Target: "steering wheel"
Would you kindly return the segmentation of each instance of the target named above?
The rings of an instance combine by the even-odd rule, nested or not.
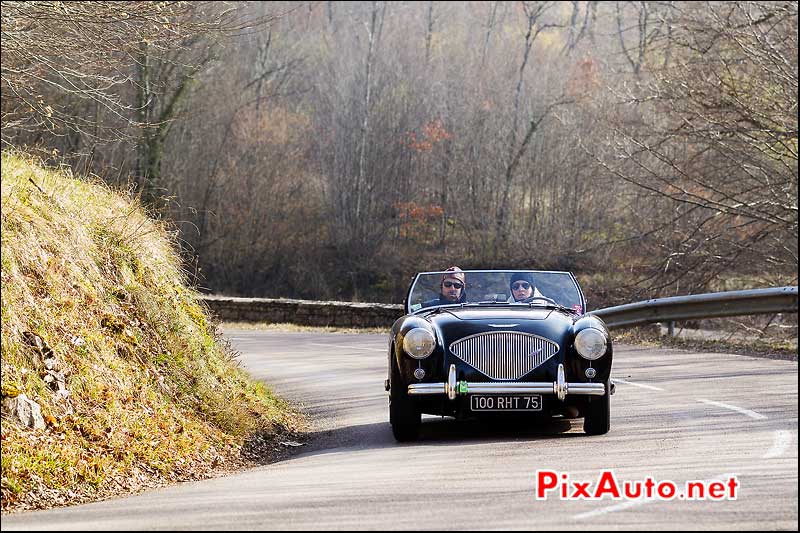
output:
[[[554,300],[550,298],[545,296],[538,295],[536,296],[532,296],[524,299],[519,302],[526,303],[531,303],[536,300],[542,300],[557,306],[561,305]]]

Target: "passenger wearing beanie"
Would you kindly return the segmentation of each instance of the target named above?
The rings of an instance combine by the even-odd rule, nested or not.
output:
[[[512,275],[510,282],[511,296],[508,300],[508,302],[525,302],[537,296],[543,296],[539,292],[534,283],[532,274],[527,272],[517,272]]]
[[[439,298],[422,303],[422,308],[440,305],[451,305],[466,302],[466,290],[465,273],[458,266],[454,266],[447,269],[441,278]]]

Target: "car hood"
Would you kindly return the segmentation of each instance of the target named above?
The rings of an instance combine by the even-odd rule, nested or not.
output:
[[[520,306],[518,307],[483,307],[461,308],[442,308],[440,312],[447,313],[460,320],[518,320],[522,319],[527,320],[544,320],[555,310],[551,308],[533,308]]]
[[[487,307],[476,308],[441,308],[420,316],[431,323],[439,333],[446,345],[460,338],[478,333],[492,331],[516,331],[536,334],[550,339],[562,345],[565,335],[569,335],[577,317],[572,314],[551,308],[510,307]]]

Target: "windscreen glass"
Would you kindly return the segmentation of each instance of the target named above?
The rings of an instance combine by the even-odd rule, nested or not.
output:
[[[407,303],[407,312],[413,312],[426,308],[454,305],[468,305],[472,306],[485,305],[559,305],[580,314],[584,312],[581,293],[573,277],[567,272],[509,270],[505,271],[466,270],[462,271],[427,272],[418,274],[413,284]]]

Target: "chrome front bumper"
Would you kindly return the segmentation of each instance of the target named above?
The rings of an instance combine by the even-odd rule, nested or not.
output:
[[[556,382],[494,382],[486,383],[476,382],[456,381],[456,365],[451,365],[448,374],[448,381],[444,383],[422,383],[408,385],[408,395],[430,395],[445,394],[451,400],[455,400],[457,395],[480,394],[552,394],[557,396],[559,400],[564,400],[568,394],[601,396],[605,394],[605,385],[601,383],[566,383],[563,364],[559,364]]]

